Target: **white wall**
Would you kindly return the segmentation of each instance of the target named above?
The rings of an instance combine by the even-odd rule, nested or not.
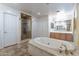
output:
[[[3,41],[3,34],[2,33],[3,33],[3,21],[2,18],[1,18],[3,15],[2,15],[4,12],[11,13],[17,16],[17,42],[19,42],[21,38],[20,37],[21,34],[20,34],[20,25],[21,23],[20,24],[19,15],[20,15],[20,11],[19,10],[13,9],[14,8],[9,7],[2,4],[0,4],[0,40],[2,40],[0,42],[3,45],[2,42],[5,42]],[[4,18],[4,17],[3,17]],[[10,34],[11,35],[11,34]],[[1,42],[2,41],[2,42]]]
[[[43,16],[35,18],[32,20],[32,36],[33,38],[38,37],[48,37],[48,16]]]
[[[48,16],[43,16],[39,18],[38,19],[38,27],[37,25],[38,32],[37,30],[38,37],[48,37]]]
[[[0,14],[0,48],[3,48],[3,43],[2,45],[3,39],[2,41],[3,37],[3,24],[2,26],[3,22],[3,15],[1,11]]]
[[[37,36],[37,27],[38,21],[37,23],[37,18],[33,16],[32,19],[32,38],[38,37]]]

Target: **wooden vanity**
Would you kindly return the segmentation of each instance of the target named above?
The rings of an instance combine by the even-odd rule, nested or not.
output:
[[[60,33],[50,32],[50,38],[55,38],[56,39],[69,41],[73,41],[73,37],[72,33]]]

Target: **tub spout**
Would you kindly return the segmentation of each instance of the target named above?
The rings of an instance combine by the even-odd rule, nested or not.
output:
[[[61,53],[66,53],[64,54],[68,55],[68,51],[66,45],[62,44],[59,49],[60,54]]]
[[[74,53],[69,50],[68,49],[66,45],[62,44],[65,48],[65,51],[64,51],[66,55],[74,55],[72,54]]]
[[[66,45],[63,44],[63,45],[65,48],[65,54],[68,55],[69,53],[67,49]]]

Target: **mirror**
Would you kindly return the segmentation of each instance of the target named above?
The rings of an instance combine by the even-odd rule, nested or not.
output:
[[[71,31],[71,20],[68,20],[64,21],[56,21],[53,23],[51,23],[51,28],[58,31]]]
[[[73,25],[72,22],[73,24],[73,19],[74,19],[72,14],[71,13],[69,14],[62,12],[63,13],[59,13],[53,17],[53,20],[52,18],[53,21],[51,21],[50,25],[51,23],[50,27],[51,25],[51,29],[53,29],[55,31],[67,31],[65,32],[69,31],[67,32],[72,32],[73,28],[72,29]]]

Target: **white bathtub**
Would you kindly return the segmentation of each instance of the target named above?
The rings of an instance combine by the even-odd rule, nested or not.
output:
[[[61,55],[72,55],[71,52],[73,53],[75,50],[75,45],[71,42],[64,41],[62,40],[52,39],[45,37],[38,37],[40,38],[36,38],[34,39],[29,41],[28,47],[28,51],[31,55],[40,56],[40,55],[43,56],[58,55],[58,56]]]

